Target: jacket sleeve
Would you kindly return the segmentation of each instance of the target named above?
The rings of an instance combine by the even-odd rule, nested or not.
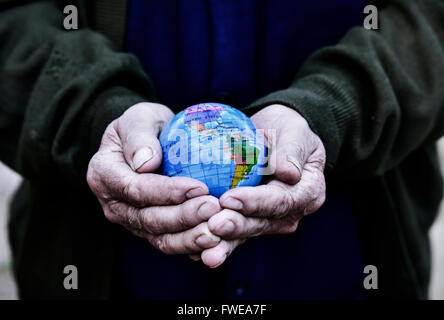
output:
[[[108,124],[135,103],[153,99],[153,90],[151,84],[135,57],[129,54],[118,52],[106,38],[90,29],[63,30],[64,13],[51,1],[25,2],[19,5],[10,5],[15,1],[0,1],[0,160],[30,180],[43,181],[54,178],[75,185],[85,184],[86,169],[90,158],[98,148],[104,130]]]
[[[444,133],[444,0],[392,0],[379,10],[379,30],[367,30],[362,27],[352,28],[337,45],[324,48],[313,54],[305,63],[289,88],[271,94],[255,102],[246,110],[250,113],[270,104],[282,104],[295,109],[306,119],[313,131],[319,135],[327,150],[327,173],[342,176],[359,177],[380,175],[395,166],[416,149],[435,142]]]

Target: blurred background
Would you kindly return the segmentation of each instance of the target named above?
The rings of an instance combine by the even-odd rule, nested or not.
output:
[[[17,291],[11,273],[11,263],[10,252],[7,239],[6,225],[7,221],[7,213],[9,202],[14,191],[20,183],[20,177],[15,173],[9,169],[0,162],[0,300],[7,299],[17,299]],[[430,299],[444,299],[444,203],[441,203],[441,213],[430,231],[430,236],[432,243],[432,277],[430,289]],[[444,137],[439,143],[441,163],[444,171]]]

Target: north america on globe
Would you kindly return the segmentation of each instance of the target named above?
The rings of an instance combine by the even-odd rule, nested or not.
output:
[[[191,106],[176,115],[166,126],[159,137],[163,152],[163,174],[171,177],[178,176],[190,177],[204,182],[208,187],[211,195],[218,197],[231,188],[246,186],[255,186],[260,183],[266,157],[266,149],[263,136],[259,134],[251,120],[242,112],[225,104],[215,103],[203,103]]]

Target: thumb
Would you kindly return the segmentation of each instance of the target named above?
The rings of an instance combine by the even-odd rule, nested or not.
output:
[[[129,136],[123,146],[124,155],[127,162],[133,170],[139,173],[144,173],[153,172],[157,170],[162,162],[162,150],[158,140],[155,136],[139,131],[140,132],[135,132]]]
[[[174,115],[171,110],[164,106],[159,104],[149,103],[139,103],[128,109],[118,120],[118,132],[121,139],[123,152],[126,161],[133,170],[140,173],[154,172],[159,168],[162,162],[162,149],[159,141],[157,137],[162,129],[166,124]]]
[[[306,151],[303,144],[297,142],[300,138],[290,135],[283,134],[279,137],[275,147],[271,151],[270,159],[275,163],[270,165],[274,167],[274,174],[277,179],[288,184],[294,185],[300,181],[302,177],[303,168],[307,158]]]
[[[269,151],[268,163],[269,171],[279,180],[288,184],[296,184],[302,179],[303,170],[308,158],[317,144],[314,140],[314,136],[307,122],[297,111],[282,105],[275,104],[267,107],[258,112],[251,117],[257,128],[265,129],[266,133],[266,138]]]

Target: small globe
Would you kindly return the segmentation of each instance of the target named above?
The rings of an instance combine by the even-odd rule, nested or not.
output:
[[[171,177],[178,176],[190,177],[204,182],[208,187],[211,195],[218,197],[231,188],[246,186],[255,186],[260,183],[264,166],[266,148],[264,142],[263,136],[258,133],[253,123],[244,113],[230,106],[218,103],[204,103],[191,106],[176,115],[166,126],[159,137],[163,152],[163,174]]]

